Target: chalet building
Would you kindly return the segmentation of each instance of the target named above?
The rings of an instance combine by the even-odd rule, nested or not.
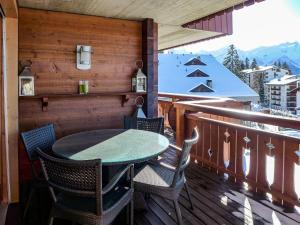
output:
[[[267,83],[266,84],[268,91],[268,95],[270,108],[275,109],[288,111],[294,113],[292,114],[296,114],[296,110],[297,106],[297,97],[299,97],[298,93],[298,89],[300,84],[300,78],[294,75],[286,75],[280,78],[274,79]]]
[[[176,54],[159,54],[159,67],[158,65],[159,80],[158,84],[160,93],[168,93],[199,96],[220,97],[229,97],[237,100],[257,102],[258,100],[258,94],[256,93],[238,78],[234,74],[221,64],[211,55]]]

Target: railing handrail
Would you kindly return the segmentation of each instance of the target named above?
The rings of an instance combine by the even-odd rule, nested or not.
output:
[[[192,113],[185,116],[189,119],[193,119],[195,120],[200,119],[207,122],[224,125],[224,126],[233,127],[237,129],[246,129],[250,131],[264,133],[266,134],[275,133],[270,131],[256,128],[254,127],[249,127],[242,124],[237,124],[230,122],[223,121],[215,119],[203,117],[204,116],[197,115],[197,113]],[[292,136],[284,133],[275,132],[276,135],[295,140],[299,141],[300,138],[296,136]]]
[[[300,120],[293,118],[287,118],[279,116],[274,115],[270,115],[258,112],[249,111],[237,109],[223,108],[213,106],[191,103],[191,101],[186,102],[184,101],[180,101],[178,102],[174,102],[175,109],[177,107],[185,108],[183,109],[194,112],[201,112],[211,114],[243,120],[267,124],[284,127],[296,129],[300,129]]]
[[[193,95],[187,94],[183,94],[169,93],[159,92],[158,95],[160,97],[165,97],[181,99],[187,98],[190,99],[204,100],[215,99],[219,99],[235,101],[234,99],[225,97],[206,96]]]

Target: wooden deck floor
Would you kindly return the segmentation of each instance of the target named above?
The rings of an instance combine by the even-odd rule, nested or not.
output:
[[[179,201],[183,217],[183,221],[185,225],[199,225],[206,224],[210,225],[223,224],[245,225],[246,224],[265,224],[288,225],[300,224],[300,214],[295,211],[290,211],[279,206],[275,206],[265,198],[254,195],[246,191],[243,187],[239,187],[232,182],[224,180],[225,179],[192,162],[186,171],[187,181],[190,187],[195,209],[191,210],[185,191],[182,191]],[[135,212],[135,225],[176,225],[176,218],[172,203],[165,199],[155,196],[151,196],[148,202],[148,210],[141,212]],[[29,216],[24,224],[33,225],[39,225],[46,224],[49,211],[51,205],[47,190],[39,193],[39,198],[36,198],[30,211]],[[170,149],[164,154],[164,158],[170,163],[174,162],[176,154],[175,149]],[[12,212],[9,221],[6,225],[20,225],[17,219],[16,213]],[[65,221],[55,220],[55,225],[72,224]],[[113,223],[117,225],[124,225],[120,220]]]
[[[223,178],[192,162],[186,171],[187,180],[191,190],[192,198],[195,208],[192,212],[190,208],[186,193],[183,190],[179,200],[183,217],[184,224],[189,225],[197,225],[206,224],[210,225],[223,224],[276,224],[287,225],[300,224],[300,214],[295,211],[285,209],[279,206],[275,206],[269,201],[261,196],[254,195],[246,191],[243,187],[239,187],[232,182],[224,180]],[[176,216],[171,202],[165,199],[151,195],[148,205],[148,210],[142,213],[135,213],[135,221],[136,225],[176,225]],[[168,161],[172,161],[174,157],[174,151],[170,150],[164,155],[168,157]]]

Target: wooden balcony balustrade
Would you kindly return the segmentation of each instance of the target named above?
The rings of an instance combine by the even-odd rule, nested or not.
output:
[[[300,166],[300,138],[289,136],[282,133],[264,130],[259,128],[246,126],[247,121],[266,124],[291,129],[299,129],[300,125],[300,120],[291,118],[287,118],[260,113],[243,110],[240,110],[246,106],[239,102],[227,99],[211,99],[188,101],[181,96],[167,96],[174,101],[166,101],[162,99],[159,102],[159,112],[166,117],[166,122],[176,129],[176,143],[179,147],[185,138],[189,136],[194,126],[197,126],[200,132],[200,140],[196,146],[192,150],[192,159],[199,164],[212,170],[221,175],[226,174],[229,178],[238,183],[246,182],[250,191],[262,194],[271,193],[273,202],[289,206],[300,206],[300,188],[298,182],[295,186],[296,179],[295,175]],[[176,126],[173,125],[176,120]]]

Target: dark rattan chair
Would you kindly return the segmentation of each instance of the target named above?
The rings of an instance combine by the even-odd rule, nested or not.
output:
[[[129,116],[124,116],[123,123],[124,123],[123,126],[124,124],[124,129],[136,129],[137,125],[136,124],[136,118]]]
[[[47,187],[45,179],[41,176],[39,174],[35,166],[38,159],[36,152],[37,147],[51,155],[52,150],[52,146],[56,140],[54,128],[53,123],[45,126],[25,132],[21,133],[21,138],[25,147],[26,152],[30,162],[31,169],[33,180],[31,184],[30,189],[29,196],[25,204],[23,216],[26,217],[26,215],[33,197],[37,189]]]
[[[48,224],[52,225],[54,218],[59,218],[69,220],[75,223],[91,225],[103,225],[110,224],[122,210],[126,206],[130,207],[130,224],[133,225],[133,178],[134,174],[133,169],[133,165],[129,165],[119,173],[116,174],[104,188],[102,188],[102,164],[100,159],[96,160],[81,161],[67,160],[55,158],[46,154],[42,150],[37,150],[39,155],[44,175],[47,181],[52,198],[54,202],[51,210]],[[124,184],[118,183],[124,176],[128,176],[128,182]]]
[[[179,225],[182,225],[182,219],[181,212],[179,207],[178,200],[180,193],[183,187],[185,187],[192,209],[193,207],[190,194],[184,173],[185,168],[188,166],[190,160],[190,156],[189,156],[192,146],[198,142],[199,136],[198,132],[196,128],[194,128],[192,138],[184,141],[183,147],[179,159],[178,164],[176,167],[157,161],[147,165],[135,176],[134,180],[135,190],[147,194],[154,194],[173,201],[175,209],[178,222]]]
[[[160,117],[161,118],[137,118],[136,125],[138,130],[144,130],[153,132],[158,133],[163,135],[164,133],[164,118]]]

